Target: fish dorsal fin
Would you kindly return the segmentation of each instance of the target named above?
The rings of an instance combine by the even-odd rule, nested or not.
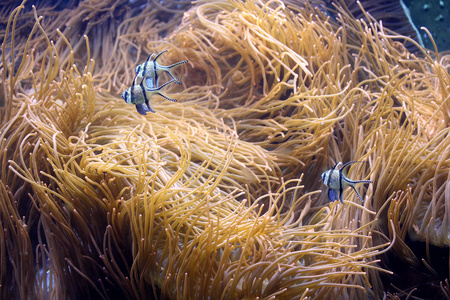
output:
[[[341,170],[343,174],[346,175],[348,174],[348,171],[344,173],[344,168],[345,168],[350,165],[356,163],[369,163],[366,161],[350,161],[346,163],[341,167],[340,172]]]
[[[338,169],[339,165],[340,165],[343,163],[339,161],[339,162],[334,165],[332,169],[333,170]]]

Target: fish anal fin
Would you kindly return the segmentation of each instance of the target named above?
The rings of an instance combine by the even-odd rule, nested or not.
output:
[[[146,106],[146,110],[151,112],[154,113],[155,113],[155,110],[152,109],[148,100],[145,102]]]

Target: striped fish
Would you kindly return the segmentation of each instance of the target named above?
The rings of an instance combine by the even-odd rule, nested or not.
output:
[[[122,97],[125,101],[127,103],[135,105],[138,112],[143,115],[146,115],[148,111],[155,113],[155,112],[150,105],[149,100],[153,95],[158,94],[166,99],[175,102],[178,100],[167,97],[159,91],[167,85],[175,81],[171,80],[162,85],[157,88],[146,88],[144,85],[144,78],[138,84],[134,84],[129,88],[122,93]]]
[[[153,95],[157,94],[171,101],[175,102],[178,100],[167,97],[159,91],[167,85],[173,82],[180,84],[180,81],[171,74],[170,69],[176,66],[186,63],[187,60],[176,63],[169,66],[162,66],[157,61],[161,54],[167,52],[167,50],[160,52],[152,61],[153,54],[151,54],[145,62],[137,66],[135,70],[136,74],[132,86],[122,93],[122,97],[127,103],[135,105],[138,112],[143,115],[146,115],[148,111],[155,112],[150,105],[149,100]],[[159,87],[159,80],[162,72],[166,72],[172,79]]]
[[[343,204],[343,192],[345,188],[349,186],[353,189],[360,200],[363,201],[362,197],[360,196],[355,187],[356,184],[361,183],[373,183],[369,180],[352,180],[346,177],[343,173],[343,169],[347,166],[351,164],[359,162],[360,161],[351,161],[344,164],[340,169],[336,169],[343,163],[339,161],[332,169],[322,173],[321,177],[324,184],[329,188],[328,193],[329,200],[332,201],[340,200]]]

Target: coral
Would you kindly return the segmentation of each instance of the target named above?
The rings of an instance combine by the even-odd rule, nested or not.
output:
[[[437,292],[448,296],[448,281],[437,272],[430,256],[422,260],[409,240],[424,241],[426,246],[449,247],[449,150],[448,57],[425,50],[413,40],[390,31],[363,10],[364,19],[356,19],[344,6],[336,5],[336,19],[330,18],[323,2],[271,1],[154,1],[149,5],[139,0],[131,4],[127,1],[84,1],[74,8],[22,5],[15,9],[2,9],[1,111],[0,132],[0,293],[3,298],[129,298],[219,299],[228,298],[316,298],[375,299],[387,294],[394,299],[397,291],[382,281],[397,270],[389,263],[394,257],[436,282]],[[178,69],[181,85],[167,85],[167,94],[177,94],[178,103],[153,102],[158,113],[141,116],[119,96],[134,81],[134,67],[151,54],[166,50],[168,61],[190,60]],[[319,176],[338,161],[368,161],[349,168],[349,176],[374,181],[367,189],[362,206],[352,190],[344,192],[344,204],[328,201]],[[413,43],[420,52],[412,54],[404,44]],[[416,291],[401,285],[405,295]]]

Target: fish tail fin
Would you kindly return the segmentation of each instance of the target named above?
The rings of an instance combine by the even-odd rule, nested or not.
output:
[[[346,184],[351,186],[355,185],[359,183],[374,183],[370,180],[352,180],[344,176],[343,175],[343,180]]]
[[[169,70],[166,70],[166,71],[171,78],[172,78],[171,82],[174,82],[180,85],[181,85],[181,83],[178,78],[176,78],[171,74]]]
[[[170,69],[177,66],[188,62],[188,60],[183,60],[185,61],[181,61],[168,66],[165,67],[169,69]]]
[[[168,100],[173,102],[177,102],[177,100],[169,97],[159,92],[158,93],[159,95]]]
[[[352,181],[355,183],[374,183],[370,180],[355,180],[357,181]]]
[[[350,185],[351,187],[355,192],[358,197],[361,201],[361,202],[365,202],[364,201],[356,189],[353,185]]]
[[[170,71],[170,69],[177,66],[185,63],[189,61],[187,60],[183,60],[185,61],[178,62],[171,65],[162,67],[162,69],[166,71],[169,76],[178,84],[180,85],[181,83],[178,79],[174,77]]]
[[[173,82],[177,82],[175,81],[177,80],[173,79],[165,83],[156,89],[157,90],[159,90]]]

